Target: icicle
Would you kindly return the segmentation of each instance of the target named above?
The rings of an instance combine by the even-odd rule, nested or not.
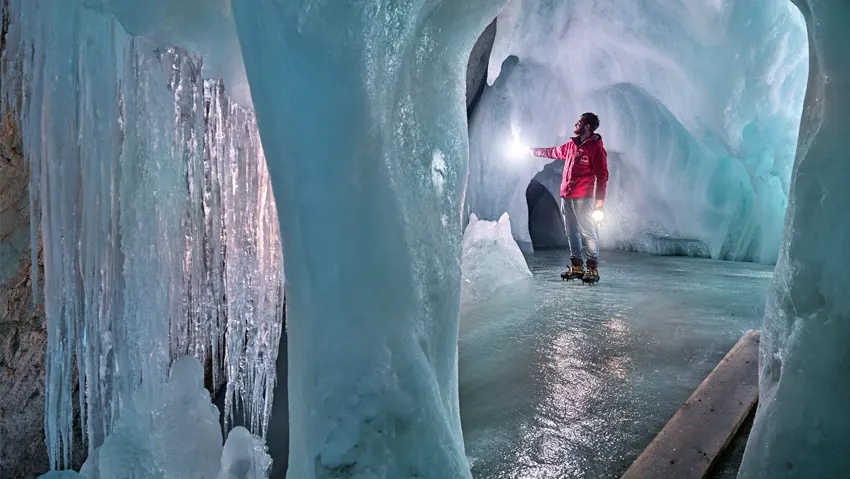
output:
[[[225,364],[228,381],[225,399],[226,429],[237,406],[251,419],[250,429],[265,436],[273,394],[277,348],[282,330],[282,305],[283,263],[277,217],[268,173],[253,113],[227,100],[222,85],[215,81],[207,87],[211,114],[208,135],[225,141],[209,140],[220,147],[210,149],[210,161],[217,164],[221,187],[221,208],[224,213],[223,224],[225,271],[224,293],[227,307],[226,313]]]
[[[79,10],[75,6],[56,2],[47,2],[42,12],[28,10],[34,6],[25,2],[22,17],[32,29],[33,52],[28,76],[32,95],[24,123],[25,152],[32,168],[35,183],[31,187],[38,195],[44,244],[45,283],[44,300],[48,331],[47,373],[48,391],[45,420],[51,467],[70,464],[72,448],[74,356],[80,357],[80,335],[81,315],[78,272],[75,261],[79,229],[80,161],[78,145],[79,113],[75,95],[78,91],[79,60],[81,53],[76,40],[81,19]]]
[[[119,120],[118,62],[114,46],[117,33],[112,23],[98,16],[84,13],[98,21],[99,36],[86,36],[83,45],[90,57],[102,59],[97,63],[80,61],[80,97],[91,99],[87,104],[90,108],[79,115],[80,122],[81,192],[81,218],[79,254],[83,300],[83,327],[78,366],[83,372],[80,376],[81,406],[83,425],[91,445],[99,446],[109,432],[113,411],[108,407],[111,390],[109,373],[112,369],[108,359],[111,355],[111,322],[116,313],[120,282],[120,248],[118,230],[118,207],[113,186],[118,180],[121,131]]]
[[[208,305],[210,331],[212,380],[213,388],[220,386],[225,380],[219,376],[222,366],[226,310],[224,288],[224,258],[222,237],[223,214],[221,204],[221,187],[220,182],[221,154],[219,145],[223,144],[223,117],[217,82],[206,81],[204,85],[205,120],[204,139],[204,168],[205,174],[203,202],[205,238],[204,247],[204,258],[206,275],[204,293],[204,303]]]

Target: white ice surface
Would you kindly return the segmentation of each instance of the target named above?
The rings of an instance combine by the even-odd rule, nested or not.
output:
[[[525,279],[531,278],[532,274],[522,253],[512,235],[509,215],[505,213],[496,221],[479,220],[475,214],[470,215],[469,223],[464,231],[462,243],[462,283],[461,298],[462,304],[467,305],[486,299],[504,287]]]

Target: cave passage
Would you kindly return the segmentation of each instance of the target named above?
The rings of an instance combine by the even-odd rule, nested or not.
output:
[[[526,190],[526,198],[528,207],[529,231],[534,249],[539,250],[557,248],[568,248],[568,242],[558,202],[541,183],[532,178]]]

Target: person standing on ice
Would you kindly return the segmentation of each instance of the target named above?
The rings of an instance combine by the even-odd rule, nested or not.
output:
[[[566,143],[560,146],[549,148],[532,148],[531,152],[534,156],[552,159],[565,160],[560,191],[561,201],[561,211],[568,239],[570,251],[571,268],[560,275],[564,280],[580,279],[588,283],[596,283],[600,279],[598,271],[599,251],[597,232],[593,217],[594,211],[602,209],[604,203],[608,179],[607,155],[601,136],[596,132],[600,123],[596,113],[583,113],[575,125],[574,136]],[[587,272],[583,268],[582,238],[585,245],[584,252],[587,258]]]

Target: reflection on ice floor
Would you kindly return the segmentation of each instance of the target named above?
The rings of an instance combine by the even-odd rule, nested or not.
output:
[[[459,366],[460,403],[466,447],[474,477],[482,479],[511,478],[595,478],[619,477],[684,401],[747,329],[759,327],[772,268],[762,265],[606,252],[600,267],[602,282],[594,287],[559,280],[567,258],[563,251],[546,251],[527,257],[535,278],[521,285],[510,287],[462,315]]]

